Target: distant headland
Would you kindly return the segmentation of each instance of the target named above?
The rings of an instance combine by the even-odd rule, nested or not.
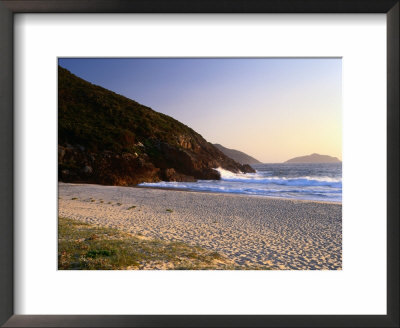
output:
[[[212,144],[223,153],[230,158],[243,165],[246,164],[252,165],[253,164],[257,164],[261,163],[261,162],[247,154],[243,152],[234,149],[230,149],[225,147],[220,144]]]
[[[304,156],[296,157],[288,160],[283,163],[341,163],[341,161],[336,157],[334,157],[326,155],[321,155],[316,153],[312,153],[314,154]]]

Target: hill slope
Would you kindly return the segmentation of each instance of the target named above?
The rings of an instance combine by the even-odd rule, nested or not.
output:
[[[261,163],[261,162],[254,158],[248,155],[243,152],[233,149],[230,149],[223,146],[219,144],[212,144],[227,156],[231,158],[237,162],[241,164],[250,164],[248,165]]]
[[[327,155],[322,155],[314,153],[306,156],[296,157],[289,160],[285,161],[285,163],[341,163],[341,162],[338,158],[329,156]]]
[[[160,181],[193,181],[197,179],[220,179],[219,173],[212,168],[220,167],[235,172],[254,172],[250,166],[243,166],[222,153],[195,131],[169,116],[157,112],[134,101],[103,88],[92,84],[74,75],[64,68],[58,67],[58,158],[59,180],[67,182],[85,182],[112,185],[134,185],[141,182]]]

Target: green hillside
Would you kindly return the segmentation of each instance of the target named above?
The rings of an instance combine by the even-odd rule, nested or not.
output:
[[[219,174],[213,168],[220,167],[236,172],[240,170],[246,172],[252,172],[251,167],[241,165],[225,155],[192,129],[169,116],[157,112],[148,107],[108,90],[90,83],[74,75],[64,68],[58,67],[58,133],[59,155],[59,181],[86,182],[116,185],[132,185],[146,181],[192,181],[196,179],[219,179]]]

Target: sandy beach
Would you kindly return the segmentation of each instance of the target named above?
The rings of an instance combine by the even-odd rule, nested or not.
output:
[[[292,200],[232,194],[221,194],[145,188],[138,188],[59,183],[59,216],[82,221],[101,226],[111,227],[137,235],[169,241],[181,241],[221,253],[239,265],[264,265],[270,269],[297,270],[340,270],[342,266],[342,205],[338,203]]]

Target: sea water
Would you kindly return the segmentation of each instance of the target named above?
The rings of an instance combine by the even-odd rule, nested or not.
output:
[[[341,163],[318,164],[288,164],[256,164],[251,166],[256,170],[256,173],[235,173],[219,168],[215,168],[221,173],[221,180],[199,180],[196,182],[171,182],[143,183],[139,186],[150,187],[174,188],[187,190],[253,195],[308,200],[313,200],[337,202],[342,202],[342,167]]]

